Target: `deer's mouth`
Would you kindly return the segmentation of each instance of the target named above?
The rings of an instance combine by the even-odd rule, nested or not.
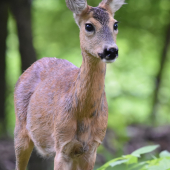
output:
[[[117,57],[114,59],[102,59],[103,62],[108,63],[112,63],[116,61]]]

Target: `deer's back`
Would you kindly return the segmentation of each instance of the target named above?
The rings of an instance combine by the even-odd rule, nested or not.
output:
[[[78,73],[79,68],[78,68],[71,63],[66,60],[53,58],[43,58],[37,61],[24,72],[20,77],[16,85],[15,90],[14,98],[15,100],[15,110],[17,118],[21,121],[26,120],[26,116],[29,103],[31,97],[38,87],[38,86],[43,88],[42,91],[42,99],[50,95],[50,91],[49,94],[45,94],[46,89],[47,90],[51,91],[53,88],[61,86],[61,88],[65,88],[66,91],[69,86],[70,86],[76,77]],[[60,83],[64,82],[65,81],[64,85]]]

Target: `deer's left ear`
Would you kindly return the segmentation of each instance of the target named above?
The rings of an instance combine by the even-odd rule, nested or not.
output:
[[[124,3],[125,5],[124,1],[126,0],[103,0],[99,5],[99,7],[106,8],[104,9],[108,10],[114,15],[115,12],[120,9],[120,8]]]

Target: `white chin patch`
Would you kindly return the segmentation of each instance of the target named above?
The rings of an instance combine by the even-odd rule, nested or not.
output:
[[[108,63],[112,63],[116,61],[117,57],[116,58],[112,60],[102,59],[103,62]]]

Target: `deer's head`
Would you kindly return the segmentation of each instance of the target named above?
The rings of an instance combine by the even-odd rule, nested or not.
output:
[[[116,44],[116,37],[118,33],[118,24],[117,20],[114,19],[114,15],[117,10],[124,4],[124,0],[104,0],[100,3],[98,7],[92,7],[88,5],[87,4],[86,0],[66,0],[66,3],[69,9],[74,13],[74,17],[76,22],[80,29],[80,43],[82,51],[85,51],[89,56],[98,58],[107,63],[110,63],[114,61],[118,56],[118,48]]]

